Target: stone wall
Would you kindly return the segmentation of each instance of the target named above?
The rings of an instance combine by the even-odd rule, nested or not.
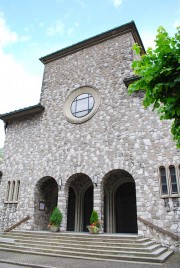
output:
[[[170,131],[170,123],[166,121],[160,121],[158,116],[149,109],[145,109],[142,104],[142,99],[135,95],[130,97],[123,82],[124,78],[133,75],[131,68],[131,63],[134,57],[131,47],[134,42],[131,33],[127,33],[46,64],[44,74],[40,102],[46,108],[42,115],[35,116],[10,123],[6,135],[4,161],[6,167],[4,171],[1,190],[1,202],[0,207],[6,211],[1,217],[1,228],[7,225],[7,221],[14,222],[29,214],[32,218],[22,228],[33,228],[35,184],[43,177],[50,176],[57,181],[60,176],[63,180],[62,187],[59,192],[58,203],[64,215],[62,226],[62,230],[66,230],[67,195],[66,184],[70,176],[77,173],[86,174],[93,182],[93,176],[97,174],[99,178],[98,185],[94,190],[94,205],[103,221],[102,197],[103,189],[103,179],[107,173],[115,169],[123,169],[130,173],[134,179],[136,184],[137,214],[142,217],[165,229],[169,229],[176,234],[180,233],[180,211],[179,206],[176,211],[171,207],[168,212],[159,191],[158,167],[162,164],[178,164],[180,154],[171,138]],[[99,92],[101,101],[97,113],[89,120],[82,124],[70,124],[63,113],[63,109],[66,99],[72,91],[83,86],[89,86],[94,88]],[[3,200],[7,181],[15,178],[21,181],[21,185],[19,201],[12,220],[10,221],[11,209],[4,207]],[[152,236],[146,227],[139,223],[139,234]]]

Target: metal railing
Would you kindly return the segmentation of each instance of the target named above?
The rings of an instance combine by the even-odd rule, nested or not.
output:
[[[9,227],[2,232],[7,232],[11,231],[11,230],[16,228],[16,227],[20,225],[31,218],[30,217],[28,214],[28,216],[24,218],[18,222]]]
[[[177,234],[176,236],[175,234],[160,227],[140,217],[137,217],[139,221],[143,222],[143,223],[149,227],[154,229],[158,232],[160,232],[166,235],[167,235],[175,240],[178,240],[176,241],[180,240],[180,238]]]

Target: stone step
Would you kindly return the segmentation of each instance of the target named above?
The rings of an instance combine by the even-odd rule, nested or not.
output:
[[[51,241],[53,240],[62,241],[64,240],[69,241],[67,240],[72,241],[75,239],[79,241],[86,242],[93,242],[95,241],[102,242],[117,243],[115,242],[128,243],[146,242],[150,240],[149,239],[141,237],[137,237],[134,239],[131,237],[125,238],[120,236],[116,237],[114,236],[110,237],[110,236],[94,235],[81,235],[75,236],[63,235],[55,233],[49,237],[49,234],[48,236],[48,240]],[[0,236],[7,237],[13,237],[16,239],[20,238],[23,239],[23,237],[33,239],[34,237],[40,239],[47,238],[46,234],[41,234],[35,235],[27,234],[27,236],[24,232],[23,234],[19,233],[20,234],[13,232],[15,233],[8,232],[10,233],[5,233]]]
[[[136,252],[151,252],[155,250],[160,248],[161,246],[157,244],[154,244],[154,245],[147,247],[140,247],[142,248],[128,245],[128,247],[120,246],[113,247],[108,245],[100,245],[102,246],[97,245],[95,246],[96,250],[97,251],[105,250],[109,252],[116,251],[124,251],[129,252],[127,251]],[[60,243],[61,244],[55,243],[49,243],[49,241],[47,245],[45,244],[44,243],[43,248],[50,248],[54,250],[57,249],[71,249],[72,251],[77,250],[92,250],[93,247],[94,249],[94,244],[93,246],[88,244],[86,247],[83,245],[74,243],[72,246],[72,244]],[[16,245],[27,247],[26,246],[32,247],[36,246],[41,248],[42,244],[43,243],[40,243],[29,241],[27,243],[20,241],[16,241],[15,244]]]
[[[18,231],[12,230],[14,231],[7,232],[2,234],[11,235],[15,235],[13,234],[24,236],[22,235],[26,236],[30,235],[31,236],[52,236],[52,237],[57,236],[63,237],[80,238],[82,237],[99,239],[100,237],[110,239],[126,239],[128,240],[142,239],[143,237],[136,234],[116,234],[118,233],[110,234],[103,233],[95,234],[91,234],[90,236],[89,232],[83,232],[79,233],[71,232],[59,232],[41,231]]]
[[[56,244],[56,243],[60,244],[64,243],[65,244],[74,244],[87,245],[87,241],[90,246],[93,246],[95,242],[97,246],[107,246],[111,247],[114,246],[133,247],[146,247],[154,244],[156,244],[152,241],[145,240],[145,242],[134,242],[128,243],[126,240],[126,243],[121,241],[106,241],[108,240],[100,241],[90,241],[83,239],[85,240],[79,240],[67,239],[69,240],[63,239],[56,239],[50,238],[52,239],[48,239],[48,244]],[[28,238],[24,237],[17,236],[9,237],[5,236],[5,239],[12,239],[12,238],[17,242],[24,242],[28,243],[32,242],[32,240],[36,242],[34,243],[47,243],[47,239],[43,238],[37,238],[33,239],[29,237]]]
[[[168,257],[172,252],[150,240],[136,235],[126,235],[102,234],[94,235],[83,233],[62,233],[40,232],[36,232],[30,231],[26,232],[16,231],[10,231],[12,232],[2,234],[0,241],[0,249],[3,250],[18,252],[29,252],[32,254],[48,255],[57,256],[88,259],[93,259],[116,260],[142,261],[163,262],[163,257],[160,256]]]
[[[32,248],[22,248],[22,249],[15,247],[17,248],[12,247],[14,248],[2,247],[0,245],[0,250],[22,253],[28,253],[36,255],[41,255],[59,257],[79,258],[82,259],[100,260],[119,261],[128,261],[145,262],[158,263],[162,263],[174,252],[172,251],[164,251],[161,255],[159,251],[158,254],[151,255],[153,254],[150,254],[146,256],[145,256],[141,254],[138,256],[134,254],[129,255],[129,252],[124,254],[112,255],[111,253],[107,254],[94,253],[93,254],[89,253],[80,252],[62,251],[57,253],[53,251],[53,252],[49,249],[47,253],[45,250],[36,250]]]
[[[151,241],[144,243],[110,243],[106,241],[104,242],[96,242],[96,248],[107,247],[110,249],[113,248],[132,248],[143,249],[157,247],[157,243],[156,245],[153,241]],[[52,247],[57,245],[66,246],[72,246],[73,244],[73,247],[78,246],[84,247],[85,245],[87,248],[87,241],[76,241],[72,240],[64,241],[59,240],[55,241],[49,241],[48,239],[48,245]],[[16,244],[17,243],[26,244],[36,244],[34,245],[43,244],[41,243],[46,244],[47,242],[47,240],[43,240],[35,239],[34,243],[33,241],[32,243],[32,239],[22,239],[18,238],[20,239],[15,239]],[[94,243],[92,242],[88,242],[88,247],[93,247],[94,245]]]
[[[98,253],[103,255],[104,254],[110,253],[112,255],[120,255],[127,254],[127,251],[129,255],[134,254],[136,254],[136,256],[149,256],[149,254],[154,255],[162,254],[166,249],[162,247],[158,247],[153,249],[149,252],[148,250],[144,249],[139,251],[135,249],[130,248],[128,251],[126,249],[122,248],[115,249],[115,250],[107,248],[107,247],[97,249],[96,247],[85,247],[81,248],[72,246],[67,248],[67,247],[60,246],[56,246],[50,247],[49,244],[44,244],[36,245],[31,243],[31,244],[14,243],[13,248],[22,249],[26,248],[27,249],[30,251],[32,250],[39,251],[39,250],[45,252],[52,252],[56,254],[63,251],[64,252],[68,251],[70,250],[72,255],[72,252],[76,252],[78,254],[81,252],[86,253],[84,252],[96,254],[95,253],[98,251]],[[10,248],[12,247],[12,243],[8,244],[8,243],[1,245],[1,247],[5,247]]]

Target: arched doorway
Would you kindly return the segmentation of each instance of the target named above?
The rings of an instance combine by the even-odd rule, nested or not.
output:
[[[57,183],[55,179],[51,177],[42,177],[37,183],[35,187],[35,196],[34,215],[34,219],[35,229],[40,230],[47,230],[47,226],[49,222],[50,215],[53,210],[57,205],[58,195],[58,187]]]
[[[115,231],[117,233],[137,233],[137,222],[136,203],[135,184],[132,182],[126,182],[121,185],[120,185],[116,191],[115,198],[115,212],[116,216]]]
[[[78,173],[70,177],[67,183],[68,191],[68,198],[67,219],[67,231],[86,232],[87,230],[86,226],[89,224],[90,220],[90,216],[92,212],[93,208],[93,185],[91,180],[86,174]]]
[[[106,175],[104,179],[104,231],[110,233],[137,233],[137,219],[136,198],[136,194],[135,183],[133,178],[127,171],[123,170],[113,170]]]

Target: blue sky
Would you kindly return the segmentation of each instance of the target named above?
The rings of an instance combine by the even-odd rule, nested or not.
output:
[[[145,47],[152,46],[156,35],[156,30],[160,25],[164,26],[171,36],[173,35],[178,25],[180,25],[180,0],[0,0],[0,114],[5,113],[39,103],[40,93],[44,67],[39,58],[60,49],[113,28],[134,20],[135,22]],[[3,123],[0,121],[0,148],[3,147],[4,137]]]

